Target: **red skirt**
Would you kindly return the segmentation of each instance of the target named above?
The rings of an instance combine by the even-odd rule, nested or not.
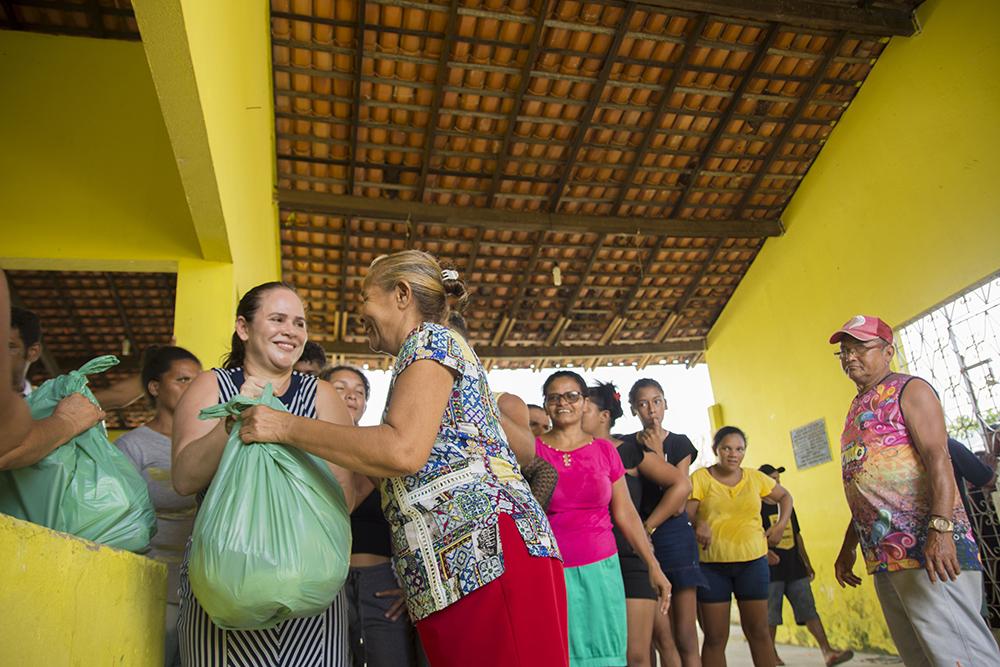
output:
[[[554,558],[531,557],[512,518],[505,514],[499,514],[499,529],[505,567],[504,575],[417,623],[416,627],[431,667],[569,667],[566,594],[562,563]]]

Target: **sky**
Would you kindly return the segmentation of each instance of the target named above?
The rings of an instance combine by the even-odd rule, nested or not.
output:
[[[616,433],[631,433],[641,428],[638,418],[631,415],[627,401],[628,389],[638,378],[653,378],[663,386],[668,407],[665,420],[667,430],[688,435],[700,452],[695,467],[713,462],[710,446],[711,429],[707,410],[714,402],[707,365],[701,364],[689,369],[682,365],[649,365],[641,372],[631,366],[615,366],[598,368],[591,372],[576,368],[569,368],[581,374],[590,385],[598,381],[615,383],[621,395],[625,416],[616,423],[612,431]],[[512,393],[522,398],[527,403],[541,404],[543,381],[555,368],[539,372],[526,369],[514,370],[493,370],[487,374],[491,391]],[[386,371],[366,371],[373,387],[367,410],[361,421],[361,425],[373,425],[379,423],[387,394],[390,373]]]

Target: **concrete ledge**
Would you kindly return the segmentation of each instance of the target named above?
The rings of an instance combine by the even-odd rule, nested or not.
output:
[[[0,577],[0,665],[43,665],[49,667],[80,665],[160,666],[163,660],[164,620],[166,595],[166,566],[148,558],[103,546],[0,514],[0,561],[3,567]]]

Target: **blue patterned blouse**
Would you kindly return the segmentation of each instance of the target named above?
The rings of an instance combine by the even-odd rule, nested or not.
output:
[[[451,397],[442,417],[440,428],[426,465],[416,474],[382,480],[383,510],[391,527],[394,569],[405,593],[411,617],[416,621],[444,608],[499,577],[504,571],[503,553],[499,538],[498,513],[511,515],[532,557],[560,557],[548,520],[523,477],[500,424],[500,413],[488,387],[485,370],[466,341],[447,327],[426,322],[409,334],[396,357],[387,407],[396,378],[417,360],[433,360],[448,368],[455,378]]]

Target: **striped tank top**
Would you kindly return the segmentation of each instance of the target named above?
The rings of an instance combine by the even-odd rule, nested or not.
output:
[[[183,664],[189,667],[349,667],[346,595],[343,590],[324,613],[312,617],[291,619],[269,629],[248,631],[224,630],[214,624],[192,593],[188,577],[188,556],[186,553],[180,572],[178,639]],[[316,378],[294,372],[287,390],[279,399],[292,414],[316,419]],[[218,382],[220,404],[226,402],[238,394],[244,380],[243,368],[230,369],[213,369]]]

